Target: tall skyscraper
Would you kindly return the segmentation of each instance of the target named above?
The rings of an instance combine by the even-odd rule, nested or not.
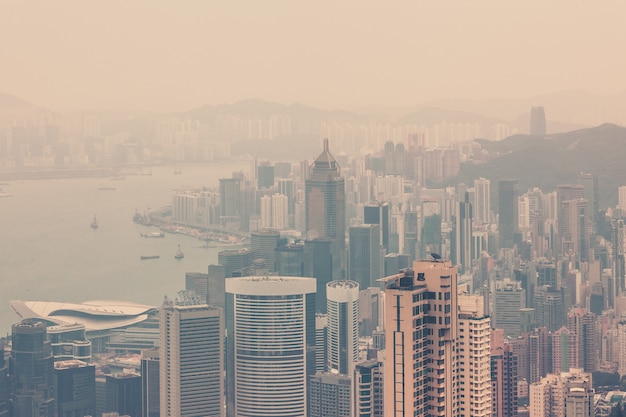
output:
[[[354,368],[354,364],[358,358],[359,348],[359,284],[354,281],[333,281],[327,284],[328,324],[328,351],[327,358],[329,371],[347,375],[351,375]]]
[[[137,416],[141,415],[141,376],[135,373],[124,372],[105,376],[105,408],[106,412],[115,412],[120,415]]]
[[[519,220],[518,215],[518,180],[498,180],[498,196],[499,216],[498,220],[499,244],[499,248],[513,248],[514,238],[519,229],[518,224]]]
[[[384,175],[395,175],[395,147],[393,141],[387,141],[384,145]]]
[[[380,226],[380,239],[379,244],[384,248],[389,248],[390,226],[390,210],[388,202],[371,202],[364,206],[364,224],[376,224]]]
[[[367,288],[375,285],[376,280],[381,277],[382,273],[381,265],[382,257],[379,241],[379,234],[380,226],[377,224],[362,224],[364,225],[351,226],[349,230],[349,266],[348,275],[350,280],[358,282],[361,288]]]
[[[518,413],[518,366],[517,357],[511,344],[505,343],[504,337],[504,333],[502,329],[494,329],[491,335],[491,363],[492,385],[492,417],[502,416],[517,417]]]
[[[95,366],[78,360],[69,360],[65,361],[58,361],[54,363],[55,383],[55,389],[57,404],[57,417],[71,417],[92,415],[96,415]]]
[[[496,329],[503,329],[506,336],[515,337],[519,336],[521,331],[521,322],[520,309],[525,308],[526,296],[526,292],[521,286],[519,282],[509,280],[496,281],[496,288],[494,294],[494,320],[493,327]]]
[[[572,355],[570,359],[570,366],[584,369],[585,372],[593,372],[597,370],[598,362],[598,345],[597,341],[598,337],[596,330],[596,315],[582,308],[573,308],[568,315],[568,327],[572,344],[570,351]]]
[[[46,327],[43,322],[32,319],[26,319],[12,326],[12,346],[10,362],[12,389],[11,395],[12,417],[55,417],[57,412],[54,391],[54,361],[50,344],[46,339]]]
[[[451,235],[451,259],[454,264],[459,266],[461,272],[466,273],[471,272],[474,258],[473,243],[473,216],[472,205],[469,201],[467,193],[464,201],[459,202],[455,205],[456,211],[453,220],[453,232]]]
[[[328,370],[327,354],[328,346],[328,317],[326,314],[316,313],[316,338],[315,349],[316,363],[315,372],[327,372]]]
[[[345,234],[346,230],[345,223],[345,184],[344,179],[341,175],[340,166],[330,152],[328,139],[324,139],[324,147],[322,152],[313,163],[310,170],[310,176],[305,182],[306,229],[307,239],[313,239],[319,237],[324,237],[332,239],[333,267],[333,279],[343,279],[345,275]]]
[[[619,219],[614,219],[611,223],[611,246],[612,250],[611,255],[611,269],[612,275],[610,280],[608,280],[608,303],[609,307],[615,306],[615,301],[617,297],[623,294],[626,287],[626,268],[625,255],[626,249],[624,243],[624,239],[626,235],[626,229],[623,220]]]
[[[540,106],[531,107],[530,118],[530,134],[533,135],[543,136],[546,135],[546,120],[545,111],[544,107]]]
[[[456,361],[457,365],[456,376],[457,383],[452,386],[463,387],[451,395],[457,394],[457,416],[470,417],[491,417],[492,407],[492,397],[490,331],[490,317],[484,314],[483,298],[478,295],[463,295],[459,297],[458,323],[459,327],[458,332],[459,338],[456,344]]]
[[[8,417],[10,410],[10,383],[8,369],[8,365],[5,360],[4,351],[4,344],[0,342],[0,417]]]
[[[561,291],[549,286],[538,286],[535,290],[534,304],[535,314],[538,326],[545,326],[548,331],[556,331],[565,324],[565,310],[563,297]]]
[[[258,184],[258,189],[265,188],[270,188],[274,186],[275,172],[275,167],[268,162],[263,162],[258,165],[257,169],[258,175],[257,174]]]
[[[457,310],[457,267],[453,267],[451,262],[435,259],[415,261],[412,269],[382,279],[385,287],[385,311],[386,357],[384,376],[385,416],[420,416],[424,415],[439,416],[457,415],[457,387],[456,344],[459,328]]]
[[[307,412],[307,385],[309,377],[314,374],[316,365],[315,348],[316,341],[315,314],[315,298],[316,284],[314,278],[270,276],[231,278],[226,281],[227,372],[227,412],[230,417],[287,416],[304,416]]]
[[[193,300],[185,299],[183,293],[183,298],[175,303],[166,298],[160,310],[160,354],[159,363],[160,385],[160,406],[161,416],[172,417],[221,417],[225,416],[224,381],[224,330],[223,313],[221,309],[203,304],[195,304]]]
[[[142,417],[160,417],[160,378],[159,351],[155,349],[142,351],[141,366],[142,388]]]
[[[276,268],[278,275],[287,276],[315,276],[309,268],[312,266],[306,264],[307,254],[311,249],[311,247],[306,245],[304,241],[298,241],[279,246],[276,250]]]
[[[234,178],[219,179],[220,207],[220,216],[223,218],[238,218],[241,213],[241,180]]]
[[[305,246],[311,250],[306,250],[305,255],[305,269],[312,272],[311,276],[315,277],[317,287],[316,308],[317,312],[326,313],[327,306],[326,297],[326,284],[332,281],[332,271],[334,254],[332,251],[332,239],[326,238],[319,238],[305,241]]]
[[[371,336],[374,331],[383,324],[382,312],[383,304],[383,296],[380,287],[371,287],[364,289],[360,289],[359,294],[359,315],[360,319],[359,324],[359,336]]]
[[[491,181],[481,177],[481,178],[474,180],[474,218],[484,224],[488,224],[491,222],[490,193],[490,185]]]

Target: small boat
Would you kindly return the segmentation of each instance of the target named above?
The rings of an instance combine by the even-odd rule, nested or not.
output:
[[[165,237],[165,233],[161,232],[154,232],[150,233],[140,233],[140,236],[146,238],[161,238]]]
[[[184,254],[181,249],[180,245],[178,245],[178,249],[175,255],[175,259],[180,259],[184,258]]]
[[[140,259],[143,260],[155,259],[159,259],[161,257],[158,255],[144,255],[140,256]]]
[[[90,228],[97,229],[99,227],[98,224],[96,216],[94,216],[93,220],[90,225],[92,227]]]

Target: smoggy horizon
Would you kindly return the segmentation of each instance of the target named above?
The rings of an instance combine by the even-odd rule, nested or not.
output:
[[[626,13],[626,4],[616,1],[592,3],[555,0],[550,2],[532,1],[514,4],[490,0],[469,3],[448,0],[437,2],[362,3],[351,0],[338,5],[328,1],[300,4],[269,0],[265,2],[199,3],[180,5],[139,0],[131,3],[116,1],[95,4],[71,0],[48,3],[9,0],[0,19],[0,35],[3,40],[3,66],[0,91],[58,111],[95,110],[144,110],[158,112],[184,111],[206,104],[216,105],[254,98],[283,103],[299,103],[324,108],[355,109],[375,105],[400,107],[447,99],[529,98],[559,91],[583,90],[591,94],[614,95],[626,91],[626,60],[621,20]]]

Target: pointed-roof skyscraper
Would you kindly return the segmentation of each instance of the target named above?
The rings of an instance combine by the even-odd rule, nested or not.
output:
[[[338,163],[329,151],[329,140],[325,138],[323,144],[323,151],[315,160],[311,166],[309,178],[305,180],[306,225],[307,239],[326,238],[332,239],[333,268],[333,275],[330,280],[344,279],[345,273],[345,183]]]

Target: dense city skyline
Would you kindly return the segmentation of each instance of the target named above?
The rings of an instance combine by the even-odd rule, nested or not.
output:
[[[500,0],[374,3],[356,1],[293,3],[278,0],[174,4],[147,0],[106,2],[7,0],[0,21],[3,56],[0,90],[0,417],[617,417],[626,414],[626,62],[623,28],[626,4],[617,0],[595,3],[560,0],[507,3]]]

